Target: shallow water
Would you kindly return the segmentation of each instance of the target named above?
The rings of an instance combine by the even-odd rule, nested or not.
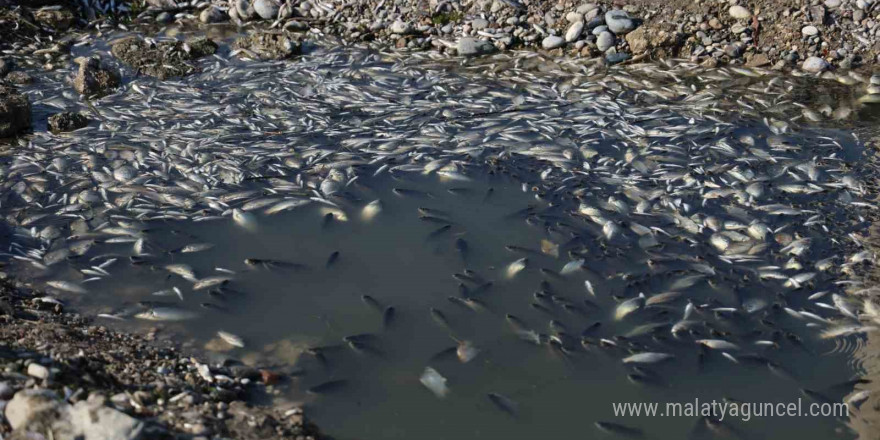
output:
[[[673,80],[689,71],[619,70],[603,73],[581,66],[529,67],[535,58],[492,60],[477,67],[345,48],[316,48],[300,61],[264,63],[207,59],[204,73],[172,83],[134,77],[123,90],[94,104],[104,124],[59,137],[41,132],[7,158],[3,211],[14,230],[9,252],[15,273],[81,310],[106,314],[107,324],[146,327],[136,314],[165,306],[198,314],[191,320],[159,324],[174,337],[216,349],[218,330],[242,337],[246,346],[221,355],[299,369],[286,397],[307,402],[307,415],[339,439],[431,438],[512,438],[600,436],[594,422],[611,421],[642,430],[647,438],[710,438],[714,435],[698,417],[615,418],[612,402],[685,402],[730,399],[746,402],[814,402],[802,388],[839,403],[853,386],[835,387],[864,371],[856,353],[865,342],[862,335],[822,340],[821,331],[855,323],[833,307],[831,294],[845,294],[852,256],[862,250],[849,234],[866,229],[859,163],[867,154],[850,127],[799,126],[791,91],[762,79],[689,76],[686,82]],[[734,437],[850,438],[844,417],[779,417],[738,421],[725,418],[724,427]],[[616,306],[625,299],[680,291],[680,298],[615,319]],[[229,275],[229,283],[201,290],[166,266],[188,264],[197,279]],[[428,365],[447,378],[448,396],[439,399],[418,381]],[[278,199],[254,211],[256,228],[237,226],[231,211],[263,198]],[[30,90],[38,112],[63,99],[48,81]],[[635,369],[621,360],[639,352],[664,352],[675,359]],[[699,339],[726,339],[741,347],[725,355],[695,343]],[[508,313],[539,334],[539,345],[522,339],[509,324]],[[693,332],[671,333],[690,301],[695,307]],[[262,212],[282,200],[310,200],[310,204],[270,216]],[[449,350],[467,340],[479,353],[463,363]],[[96,240],[84,255],[53,258],[82,240]],[[121,165],[136,167],[140,179],[104,179]],[[516,402],[511,414],[495,406],[487,395],[495,392]],[[760,240],[743,232],[753,223],[766,224],[772,232]],[[365,205],[379,199],[384,207],[371,221],[362,216]],[[306,390],[335,379],[347,382],[323,394]],[[48,283],[62,280],[88,290],[80,295]],[[178,253],[188,243],[213,243],[203,252]],[[508,277],[508,266],[522,257],[529,261],[523,271]],[[790,252],[791,239],[811,239],[804,252]],[[583,269],[560,275],[567,262],[583,258]],[[831,269],[814,269],[815,262],[836,255]],[[766,99],[775,101],[762,110],[741,105]],[[342,337],[361,334],[362,345],[349,346]],[[433,307],[448,319],[448,328],[430,316]],[[60,154],[71,161],[63,170],[51,161]],[[751,182],[760,184],[760,196],[743,191]],[[242,189],[256,191],[241,198],[223,198]],[[273,260],[266,264],[246,265],[245,259]],[[57,238],[45,232],[48,225],[61,230]],[[793,282],[793,276],[810,273],[815,277]],[[636,334],[651,322],[659,328]]]

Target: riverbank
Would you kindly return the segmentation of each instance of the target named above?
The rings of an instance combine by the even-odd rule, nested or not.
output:
[[[411,0],[392,4],[383,0],[361,1],[353,4],[331,1],[222,0],[182,2],[156,0],[114,3],[115,9],[96,0],[88,10],[79,3],[12,1],[0,19],[0,27],[6,35],[13,33],[17,36],[0,45],[0,50],[19,45],[17,50],[29,48],[28,40],[49,34],[62,35],[70,27],[126,26],[152,24],[166,26],[175,23],[230,23],[246,26],[261,22],[274,28],[307,33],[315,39],[328,34],[352,41],[363,41],[412,49],[432,49],[462,55],[475,55],[520,48],[530,48],[579,57],[600,58],[611,64],[633,58],[642,59],[686,58],[709,66],[729,64],[780,69],[796,67],[815,72],[836,68],[868,68],[877,64],[880,48],[876,36],[880,29],[880,11],[873,0],[837,0],[797,2],[773,0],[753,1],[620,0],[598,2],[490,0],[467,1]],[[42,41],[44,51],[59,43]]]
[[[140,335],[114,331],[76,314],[67,312],[60,303],[5,279],[0,284],[0,366],[0,406],[5,417],[0,425],[0,434],[9,439],[26,438],[29,432],[47,438],[70,438],[78,433],[92,439],[171,439],[175,438],[294,439],[322,439],[315,427],[304,420],[302,407],[296,404],[263,406],[246,403],[272,394],[284,377],[276,372],[252,368],[232,361],[209,365],[178,348],[159,333]],[[90,422],[80,415],[86,409],[95,415]]]

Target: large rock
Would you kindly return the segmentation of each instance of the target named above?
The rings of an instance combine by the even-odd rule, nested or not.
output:
[[[198,71],[197,66],[191,61],[215,53],[218,46],[212,40],[205,38],[197,38],[186,41],[165,41],[155,44],[151,44],[137,37],[132,36],[121,40],[112,45],[111,52],[124,63],[144,74],[163,80],[172,77],[184,76]]]
[[[67,132],[79,129],[88,125],[89,121],[85,116],[79,113],[66,112],[51,115],[48,119],[48,126],[51,132]]]
[[[633,54],[640,54],[646,52],[651,52],[652,56],[659,58],[667,58],[677,56],[684,38],[671,26],[667,29],[653,25],[645,25],[627,34],[625,38]]]
[[[57,9],[39,9],[33,13],[35,20],[41,24],[57,31],[64,31],[70,28],[74,24],[76,17],[71,11],[65,8],[61,8]]]
[[[0,138],[9,137],[13,136],[29,128],[31,123],[31,107],[27,97],[18,93],[14,88],[2,85],[0,85]]]
[[[147,437],[144,423],[112,408],[104,406],[103,399],[94,398],[71,405],[61,401],[51,391],[30,389],[18,392],[7,405],[5,413],[7,419],[14,430],[10,438],[15,439],[46,438],[88,440],[142,440]],[[33,437],[34,433],[41,437]]]
[[[465,37],[458,40],[457,45],[457,51],[460,56],[475,56],[489,54],[495,52],[496,48],[491,42],[484,40]]]
[[[623,10],[610,10],[605,15],[605,23],[608,27],[610,31],[617,35],[623,35],[628,33],[635,29],[636,25],[633,19]]]
[[[271,59],[284,59],[301,53],[301,41],[292,34],[285,32],[278,32],[261,31],[242,37],[235,41],[234,47],[238,49],[243,49],[257,56],[258,58],[266,60]],[[250,55],[246,52],[242,52],[241,55]]]
[[[79,93],[88,96],[102,96],[107,94],[113,89],[119,86],[120,80],[119,74],[103,66],[99,57],[80,57],[75,60],[79,65],[78,71],[73,81],[73,87]]]

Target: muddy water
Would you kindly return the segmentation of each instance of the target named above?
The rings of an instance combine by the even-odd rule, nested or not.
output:
[[[104,312],[170,306],[198,313],[200,317],[177,324],[164,324],[166,331],[207,343],[220,329],[243,337],[247,348],[226,352],[230,357],[255,358],[300,367],[289,397],[308,401],[310,416],[337,438],[536,438],[552,431],[564,436],[596,436],[595,421],[614,421],[644,430],[648,439],[710,435],[698,418],[615,418],[612,402],[686,402],[730,399],[746,402],[815,402],[798,391],[802,388],[816,389],[837,402],[848,390],[828,388],[854,374],[845,351],[835,354],[835,344],[824,341],[782,313],[767,315],[805,339],[803,348],[781,340],[784,349],[747,348],[766,356],[786,371],[781,376],[760,363],[734,363],[717,353],[700,350],[690,337],[674,339],[667,326],[652,334],[628,337],[634,345],[674,354],[676,359],[647,369],[648,379],[635,383],[626,376],[637,371],[620,363],[627,349],[580,346],[581,332],[591,341],[628,334],[643,324],[676,322],[686,302],[645,309],[615,322],[613,295],[665,291],[681,277],[659,274],[634,290],[620,275],[640,269],[648,255],[640,248],[612,255],[598,246],[585,255],[588,269],[564,276],[541,273],[541,267],[558,272],[569,259],[541,253],[542,239],[564,244],[572,235],[547,231],[555,222],[536,221],[520,211],[529,207],[550,217],[563,214],[506,175],[477,175],[471,182],[444,181],[436,176],[383,176],[355,181],[346,191],[351,200],[343,205],[346,221],[326,220],[326,206],[316,202],[281,215],[259,215],[256,230],[243,229],[228,219],[200,222],[149,222],[149,252],[159,257],[155,263],[130,265],[124,257],[106,269],[113,275],[87,284],[90,293],[66,298],[78,306]],[[750,439],[797,433],[804,438],[834,438],[842,426],[842,419],[816,417],[732,420],[727,427]],[[513,314],[539,333],[551,334],[550,319],[560,322],[574,341],[568,353],[522,340],[511,329],[504,315]],[[200,278],[221,274],[216,267],[236,272],[223,290],[192,290],[192,283],[164,270],[164,264],[188,264]],[[752,318],[716,319],[707,310],[702,317],[747,343],[754,332],[767,335],[772,331]],[[695,302],[736,303],[735,289],[700,282],[682,291]],[[450,393],[439,399],[418,381],[427,365],[446,377]],[[480,281],[463,283],[477,302],[470,307],[447,298],[463,296],[454,274],[470,269]],[[457,346],[457,341],[469,341],[480,353],[465,364],[447,350]],[[102,246],[95,262],[131,253],[131,243]],[[497,392],[517,402],[515,416],[500,411],[486,396]],[[216,247],[201,253],[167,254],[187,244],[208,242]],[[345,385],[322,394],[307,393],[308,388],[333,380],[347,380]],[[362,217],[363,205],[381,199],[384,209],[369,221]],[[757,282],[737,289],[748,297],[770,297]],[[506,266],[524,256],[528,267],[509,279]],[[420,218],[419,208],[431,208],[450,223]],[[362,333],[365,346],[351,348],[341,338]],[[441,311],[448,321],[448,328],[431,317],[431,308]],[[558,300],[536,300],[534,293],[543,289]],[[273,260],[278,264],[247,265],[245,259]],[[384,326],[383,311],[393,306],[395,316]],[[302,352],[307,347],[320,347],[320,357]],[[589,295],[583,281],[592,282],[597,296]],[[362,294],[375,298],[379,307],[363,302]],[[456,238],[468,243],[465,253],[455,246]],[[507,251],[507,245],[521,246],[533,251]],[[179,287],[182,300],[167,290]],[[564,300],[575,306],[568,310],[559,306]],[[328,266],[328,259],[335,251],[340,256]],[[451,225],[447,232],[435,232],[445,224]],[[596,321],[602,326],[584,333]]]
[[[83,131],[56,137],[40,132],[10,154],[11,176],[31,187],[7,185],[3,213],[13,225],[9,255],[13,273],[110,325],[143,329],[157,324],[166,335],[230,357],[295,373],[283,398],[307,401],[307,413],[329,434],[341,439],[478,438],[609,437],[594,426],[599,421],[619,423],[649,438],[850,438],[845,417],[726,418],[710,428],[701,417],[616,417],[611,403],[720,401],[790,403],[841,402],[853,385],[836,386],[862,373],[863,335],[821,339],[821,331],[853,323],[832,306],[831,295],[845,293],[843,263],[860,248],[848,235],[864,229],[862,188],[852,181],[867,153],[848,121],[799,125],[799,107],[852,101],[844,93],[811,101],[813,83],[776,85],[761,79],[693,72],[682,88],[677,75],[650,68],[601,72],[530,57],[465,65],[348,48],[314,47],[299,61],[258,64],[221,58],[203,60],[204,73],[172,83],[134,77],[121,91],[93,104],[102,121]],[[231,210],[262,198],[312,199],[310,204],[270,216],[254,208],[254,228],[234,223]],[[30,90],[40,116],[78,100],[60,87],[49,79]],[[615,313],[622,301],[672,291],[681,293],[674,301],[643,307],[617,320]],[[113,183],[93,172],[111,172],[122,163],[135,163],[144,181]],[[167,266],[186,265],[198,280],[225,275],[229,282],[201,290]],[[446,378],[449,394],[439,398],[419,381],[427,366]],[[82,256],[49,261],[49,255],[90,236],[97,242]],[[655,365],[624,365],[623,358],[641,352],[662,352],[675,357]],[[768,225],[773,235],[759,241],[742,235],[753,221]],[[148,322],[150,311],[193,315],[180,322]],[[741,242],[717,246],[716,228],[738,231]],[[699,339],[722,339],[738,345],[723,352],[698,345]],[[693,303],[691,332],[670,332]],[[218,340],[218,330],[241,337],[246,347],[237,349]],[[329,167],[342,174],[337,191],[324,191]],[[46,150],[69,157],[73,165],[61,173]],[[788,243],[805,237],[813,241],[809,251],[791,253]],[[463,363],[454,352],[461,343],[473,348],[474,358]],[[427,168],[438,157],[456,165],[450,173]],[[762,184],[764,195],[751,197],[741,190],[752,181]],[[382,211],[367,219],[363,210],[373,200],[381,201]],[[225,194],[252,189],[252,195],[219,204]],[[195,254],[178,252],[194,242],[214,246]],[[58,226],[61,237],[38,239],[47,226]],[[835,256],[833,269],[813,269],[816,261]],[[181,203],[149,192],[154,189],[188,198]],[[710,198],[707,193],[730,186],[738,192]],[[792,284],[791,276],[814,271],[816,277]],[[73,293],[56,282],[68,281],[88,292]],[[509,265],[525,257],[525,268],[513,275]],[[567,262],[584,259],[578,270],[562,271]],[[501,409],[489,394],[504,396],[510,404]],[[732,225],[710,227],[710,215]],[[64,208],[75,200],[87,207],[77,211]],[[607,234],[608,218],[621,232]]]

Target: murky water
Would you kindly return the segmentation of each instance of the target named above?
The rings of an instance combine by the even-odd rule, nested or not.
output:
[[[859,327],[877,316],[847,292],[852,271],[871,260],[851,233],[864,233],[868,209],[858,168],[866,153],[850,128],[797,126],[796,85],[775,79],[704,74],[682,65],[675,70],[640,68],[607,72],[524,57],[458,67],[446,60],[400,58],[352,48],[315,48],[304,59],[273,64],[207,59],[202,74],[172,83],[136,77],[121,92],[94,103],[103,124],[60,137],[40,132],[5,158],[4,214],[14,229],[8,254],[16,273],[70,304],[123,327],[156,325],[145,318],[182,320],[160,323],[166,332],[246,361],[298,368],[287,397],[307,401],[309,417],[339,439],[474,438],[597,437],[596,422],[615,422],[651,438],[838,438],[851,438],[846,417],[777,417],[707,423],[700,417],[616,417],[611,403],[715,401],[841,403],[862,369],[857,353],[871,327]],[[30,90],[39,111],[76,100],[59,94],[49,81]],[[444,377],[449,392],[441,398],[419,381],[428,366]],[[649,351],[674,356],[658,364],[623,363],[629,356]],[[243,349],[217,338],[220,330],[242,338]],[[187,245],[208,243],[200,252],[183,252]]]

